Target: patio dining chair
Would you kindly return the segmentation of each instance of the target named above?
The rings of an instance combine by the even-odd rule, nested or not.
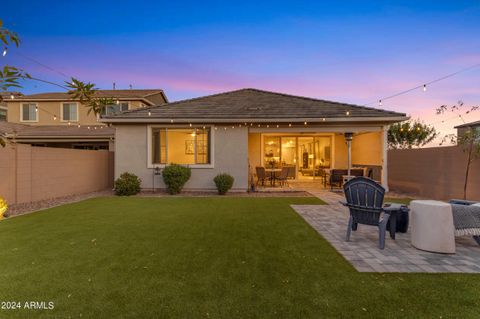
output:
[[[257,183],[256,182],[257,187],[260,181],[263,187],[265,185],[265,181],[270,181],[272,177],[268,176],[267,177],[266,171],[264,167],[256,167]]]
[[[386,229],[389,218],[393,211],[399,209],[391,207],[384,207],[383,204],[385,189],[378,183],[366,177],[356,177],[345,183],[343,187],[345,195],[346,201],[340,203],[349,208],[350,214],[346,236],[346,241],[350,241],[351,231],[356,231],[359,224],[366,225],[377,226],[379,233],[379,248],[384,250]]]
[[[283,166],[281,171],[278,177],[275,178],[279,181],[281,186],[285,185],[286,183],[288,186],[288,179],[289,173],[291,168],[287,166]]]

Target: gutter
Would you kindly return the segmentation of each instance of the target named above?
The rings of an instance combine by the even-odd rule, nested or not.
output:
[[[407,120],[411,117],[405,116],[393,116],[391,117],[352,117],[330,118],[310,118],[270,118],[272,119],[264,118],[260,119],[244,118],[233,119],[229,118],[223,119],[217,119],[207,118],[203,119],[195,118],[190,119],[188,118],[158,118],[154,117],[146,118],[145,117],[139,118],[103,118],[105,117],[100,118],[100,122],[105,123],[167,123],[165,124],[180,123],[227,123],[282,123],[303,124],[303,122],[321,124],[347,122],[398,122]]]

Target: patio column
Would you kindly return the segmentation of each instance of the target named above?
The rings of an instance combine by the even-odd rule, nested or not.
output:
[[[381,179],[381,183],[387,192],[389,191],[388,182],[388,131],[389,127],[390,126],[386,125],[382,127],[382,144],[383,150],[382,148],[383,153],[382,164]]]
[[[351,170],[351,164],[352,166],[351,159],[351,145],[353,137],[353,133],[349,132],[345,132],[344,135],[347,145],[347,154],[348,172],[348,176],[350,176]]]

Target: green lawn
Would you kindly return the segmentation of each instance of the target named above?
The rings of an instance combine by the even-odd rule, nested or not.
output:
[[[375,274],[359,273],[301,218],[290,208],[289,204],[322,204],[315,198],[180,198],[138,198],[98,198],[63,206],[0,222],[0,301],[55,301],[55,310],[0,310],[0,318],[210,318],[265,318],[386,317],[419,318],[478,317],[480,306],[480,277],[475,275],[421,274]]]
[[[410,203],[413,199],[411,198],[405,198],[389,197],[385,197],[384,202],[398,203],[401,204],[409,205]]]

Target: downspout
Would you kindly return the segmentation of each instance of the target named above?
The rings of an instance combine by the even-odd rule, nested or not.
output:
[[[347,154],[348,170],[348,174],[346,175],[350,176],[351,174],[351,168],[352,164],[351,157],[351,145],[353,138],[353,133],[349,132],[345,132],[344,135],[347,145]]]

